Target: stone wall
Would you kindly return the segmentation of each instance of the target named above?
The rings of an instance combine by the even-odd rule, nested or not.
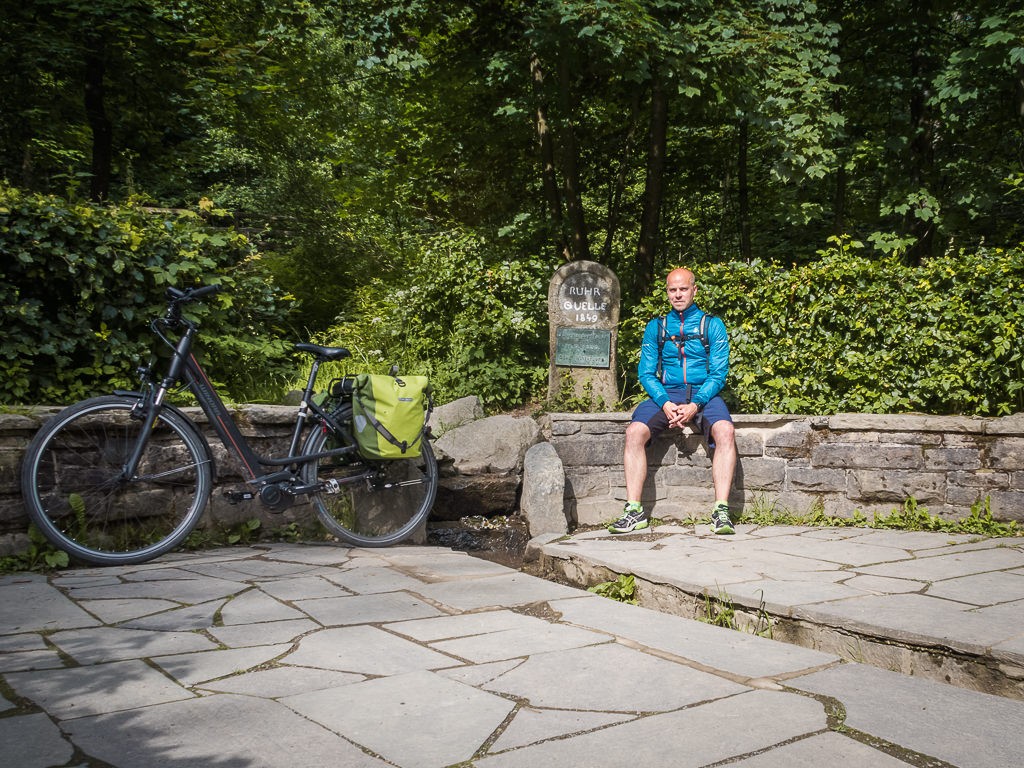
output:
[[[537,423],[528,417],[496,416],[485,418],[478,399],[472,396],[435,408],[430,422],[436,441],[432,444],[440,466],[439,489],[431,520],[452,521],[467,516],[511,515],[518,507],[524,455],[529,447],[541,439]],[[209,504],[199,524],[199,530],[225,531],[255,518],[261,521],[261,533],[271,532],[294,524],[313,533],[320,529],[311,505],[301,497],[285,512],[274,513],[257,500],[229,503],[223,491],[247,488],[239,461],[226,451],[199,408],[185,408],[185,413],[201,426],[215,457],[216,481]],[[20,494],[19,467],[26,446],[45,419],[57,412],[58,408],[36,407],[10,413],[0,413],[0,557],[26,549],[28,521]],[[235,408],[231,414],[255,450],[261,456],[282,456],[289,446],[295,415],[295,406],[246,405]]]
[[[225,449],[213,431],[206,427],[206,417],[199,408],[184,408],[185,412],[202,427],[214,456],[217,483],[213,490],[209,504],[199,525],[200,529],[229,530],[241,523],[256,518],[260,519],[262,531],[276,530],[294,523],[304,528],[316,526],[315,515],[309,502],[298,502],[283,513],[272,513],[259,501],[246,501],[231,505],[224,496],[224,490],[240,488],[244,482],[240,465]],[[0,556],[25,549],[28,521],[20,494],[19,467],[26,446],[45,419],[57,412],[59,408],[33,407],[14,413],[0,413]],[[289,445],[295,412],[295,406],[248,405],[234,409],[232,413],[243,433],[258,453],[266,456],[283,454]]]
[[[832,416],[735,415],[739,461],[730,504],[737,512],[754,504],[773,504],[800,513],[819,503],[828,514],[847,517],[854,511],[889,513],[911,495],[933,514],[954,518],[966,516],[975,502],[989,495],[996,519],[1024,521],[1024,414],[995,418],[844,414]],[[544,416],[543,432],[560,457],[565,473],[566,513],[581,525],[598,525],[616,516],[624,502],[623,441],[630,414],[553,414]],[[645,505],[659,518],[706,517],[713,501],[710,460],[701,436],[687,429],[665,433],[649,449],[649,470],[644,492]]]
[[[735,415],[739,461],[731,502],[737,512],[756,503],[772,504],[803,513],[819,502],[829,514],[889,512],[912,495],[933,514],[962,518],[977,500],[989,495],[994,515],[1000,519],[1024,521],[1024,414],[995,419],[904,415],[900,416],[853,415],[822,417]],[[565,473],[565,517],[568,522],[597,526],[615,516],[624,501],[623,440],[629,414],[554,414],[541,416],[541,434],[553,447]],[[712,502],[711,465],[702,438],[688,429],[663,434],[649,450],[650,469],[644,501],[658,518],[705,517]],[[27,521],[20,496],[18,470],[23,450],[44,419],[57,409],[34,408],[0,415],[0,556],[25,548]],[[270,513],[260,502],[227,503],[222,490],[242,482],[240,470],[212,433],[207,435],[218,465],[218,481],[201,526],[224,529],[257,517],[266,532],[289,524],[316,526],[309,504],[300,502],[282,514]],[[516,506],[522,454],[536,440],[528,435],[516,443],[517,462],[496,474],[493,459],[487,459],[481,490],[474,498],[463,487],[472,473],[457,457],[443,456],[444,441],[435,442],[442,464],[442,487],[434,519],[470,506],[476,515],[494,512],[479,497],[498,474],[509,483],[507,506]],[[250,405],[236,409],[235,418],[260,454],[281,453],[287,447],[295,407]],[[509,443],[513,429],[489,426],[497,417],[479,420],[496,443]],[[482,448],[459,438],[460,450],[481,458]],[[437,409],[432,420],[439,434],[445,431]],[[199,409],[185,409],[200,424],[204,418]],[[471,422],[483,415],[475,411],[463,420]]]

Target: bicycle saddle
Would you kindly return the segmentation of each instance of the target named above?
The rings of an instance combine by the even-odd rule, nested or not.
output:
[[[334,361],[343,359],[351,355],[350,351],[346,348],[338,347],[329,347],[317,345],[309,343],[299,343],[294,345],[295,350],[306,352],[311,354],[323,361]]]

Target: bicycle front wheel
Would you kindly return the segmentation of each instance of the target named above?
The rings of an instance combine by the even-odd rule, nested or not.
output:
[[[145,441],[141,459],[133,477],[124,477],[123,467],[142,437],[144,421],[132,412],[139,400],[130,397],[106,396],[87,400],[66,408],[42,426],[28,447],[21,468],[21,485],[27,513],[45,537],[72,558],[98,565],[120,565],[146,562],[180,545],[197,524],[211,492],[212,474],[208,445],[193,424],[180,413],[164,407]]]
[[[345,457],[315,460],[307,464],[304,470],[306,483],[321,484],[324,489],[312,496],[312,502],[323,526],[342,541],[356,546],[373,547],[391,546],[407,539],[426,521],[436,497],[438,477],[437,463],[426,437],[422,441],[420,457],[370,462],[359,458]],[[317,453],[334,447],[334,436],[316,430],[306,442],[305,454]]]

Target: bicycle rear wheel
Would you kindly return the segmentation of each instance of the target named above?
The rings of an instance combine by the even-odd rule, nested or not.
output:
[[[21,471],[21,487],[28,514],[46,538],[73,558],[97,565],[119,565],[146,562],[180,545],[196,525],[211,493],[212,473],[208,445],[193,424],[177,411],[162,409],[147,440],[135,477],[124,479],[121,471],[140,437],[144,422],[132,414],[137,398],[104,395],[70,406],[45,423],[27,448]]]
[[[312,500],[319,519],[326,529],[344,542],[358,546],[377,547],[389,546],[408,539],[427,519],[436,497],[438,477],[437,463],[428,441],[423,438],[420,457],[370,462],[351,455],[312,461],[304,469],[304,481],[309,484],[325,484],[325,489],[313,495]],[[318,453],[331,448],[335,438],[318,429],[311,434],[304,448],[306,454]]]

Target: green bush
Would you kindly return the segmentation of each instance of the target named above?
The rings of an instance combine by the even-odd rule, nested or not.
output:
[[[235,399],[243,399],[256,387],[266,389],[269,382],[278,381],[282,389],[296,367],[275,335],[280,333],[286,319],[285,304],[261,266],[256,252],[244,236],[229,229],[208,227],[197,213],[147,211],[137,206],[102,206],[31,194],[0,184],[0,305],[4,332],[0,344],[0,404],[65,403],[117,388],[134,387],[136,366],[147,358],[153,342],[147,322],[165,306],[164,293],[167,286],[183,287],[216,282],[227,287],[216,300],[195,309],[203,330],[203,347],[211,371]]]
[[[1024,410],[1024,374],[1019,339],[1024,312],[1024,251],[987,249],[926,260],[920,267],[908,267],[896,258],[880,260],[862,255],[860,244],[838,237],[816,262],[788,269],[762,262],[696,266],[699,306],[725,320],[731,338],[731,364],[726,397],[738,412],[821,414],[852,412],[1002,415]],[[660,285],[624,321],[620,342],[633,392],[637,392],[635,373],[640,338],[645,322],[668,307]]]
[[[339,372],[386,372],[391,364],[398,364],[401,371],[429,374],[439,403],[474,394],[490,409],[512,407],[541,396],[547,381],[547,285],[555,267],[537,258],[512,258],[500,244],[471,233],[444,233],[426,240],[397,279],[378,279],[359,290],[355,303],[356,310],[324,335],[323,341],[351,348],[354,358],[335,369]]]

